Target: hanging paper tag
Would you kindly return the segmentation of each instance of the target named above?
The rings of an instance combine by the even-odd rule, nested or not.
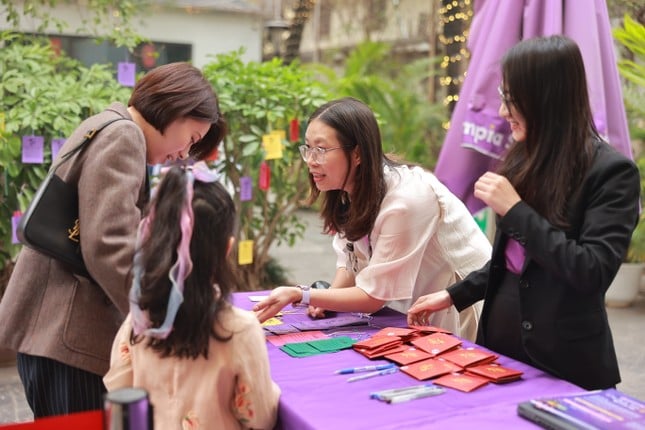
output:
[[[120,84],[124,86],[131,87],[135,86],[135,76],[136,66],[134,63],[124,62],[118,62],[118,68],[117,79]]]
[[[22,136],[22,163],[27,164],[42,164],[44,161],[44,136]]]
[[[14,211],[12,218],[12,244],[19,244],[20,242],[17,236],[17,228],[19,224],[22,214],[20,211]]]
[[[300,136],[299,122],[297,118],[295,118],[291,120],[290,125],[290,140],[291,142],[295,142],[299,140]]]
[[[52,161],[54,161],[64,143],[65,143],[65,139],[63,138],[53,138],[51,142],[51,153]]]
[[[270,185],[270,166],[264,161],[262,161],[260,166],[259,177],[259,187],[260,189],[265,191],[269,189]]]
[[[270,134],[263,135],[262,140],[262,144],[265,151],[265,158],[266,160],[282,158],[282,143],[280,135],[275,132],[271,132]]]
[[[253,261],[253,240],[244,240],[239,242],[238,253],[238,264],[241,265],[251,264]]]
[[[240,178],[240,201],[248,201],[252,199],[252,178],[248,176],[244,176]]]

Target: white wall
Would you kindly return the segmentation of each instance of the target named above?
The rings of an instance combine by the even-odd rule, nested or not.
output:
[[[133,23],[136,31],[143,36],[157,42],[192,44],[192,63],[199,68],[209,61],[209,55],[228,52],[244,47],[243,60],[248,61],[262,61],[262,35],[263,25],[262,18],[258,14],[211,10],[190,13],[184,9],[176,8],[172,9],[156,7],[146,16],[134,18]],[[81,26],[83,16],[90,16],[78,7],[60,3],[50,14],[69,24],[61,33],[52,27],[45,31],[51,35],[58,34],[72,36],[87,36],[89,35],[76,33],[75,29]],[[38,22],[22,16],[20,31],[35,32],[38,27]],[[0,13],[0,30],[9,29],[4,15]]]

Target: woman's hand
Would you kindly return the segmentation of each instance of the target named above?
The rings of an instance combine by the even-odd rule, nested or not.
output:
[[[492,172],[486,172],[476,182],[474,188],[474,196],[481,200],[497,214],[503,216],[516,204],[522,199],[510,183],[507,178]]]
[[[313,306],[309,306],[307,310],[307,313],[311,318],[318,319],[326,318],[325,309],[319,307]]]
[[[270,295],[265,299],[255,304],[253,310],[261,323],[274,316],[289,304],[299,302],[302,298],[302,290],[298,287],[277,287],[271,291]]]
[[[452,300],[446,289],[438,292],[432,293],[418,298],[408,311],[407,316],[408,325],[428,325],[428,321],[431,314],[435,312],[446,308],[452,305]]]

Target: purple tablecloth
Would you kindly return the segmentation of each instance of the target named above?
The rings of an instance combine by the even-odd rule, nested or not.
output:
[[[534,368],[506,357],[500,357],[498,363],[525,372],[521,380],[503,385],[489,384],[470,393],[449,389],[442,395],[396,404],[389,404],[369,398],[369,394],[374,391],[420,384],[419,381],[401,372],[348,383],[346,375],[337,375],[333,372],[338,369],[380,363],[385,360],[370,360],[352,350],[294,359],[267,341],[268,351],[273,379],[282,389],[279,412],[278,429],[290,429],[297,430],[316,429],[326,430],[443,429],[453,430],[474,428],[478,430],[493,429],[536,429],[535,425],[517,416],[516,409],[519,402],[537,397],[581,391],[579,387],[546,374]],[[390,309],[384,309],[373,315],[369,326],[348,327],[329,330],[336,335],[347,335],[356,339],[364,339],[383,327],[407,327],[405,316]],[[235,306],[250,310],[253,304],[249,299],[249,295],[261,295],[267,292],[235,293],[233,299]],[[301,312],[285,314],[284,322],[302,321],[309,318]],[[464,347],[470,344],[464,340]]]

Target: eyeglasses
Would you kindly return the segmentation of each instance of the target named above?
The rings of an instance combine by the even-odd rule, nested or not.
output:
[[[310,147],[306,145],[300,145],[299,150],[302,157],[305,162],[310,162],[317,163],[321,164],[325,162],[325,154],[330,151],[341,148],[342,147],[326,148],[314,147]]]
[[[504,91],[501,85],[497,87],[497,89],[501,101],[507,109],[513,104],[513,100],[508,96],[508,92]]]

